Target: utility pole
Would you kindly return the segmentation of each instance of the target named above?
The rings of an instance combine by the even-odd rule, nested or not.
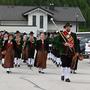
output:
[[[78,32],[78,14],[76,14],[76,32]]]

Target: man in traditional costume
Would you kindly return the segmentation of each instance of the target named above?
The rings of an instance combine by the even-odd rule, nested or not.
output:
[[[27,46],[26,46],[28,49],[28,59],[27,63],[30,68],[33,66],[34,66],[34,59],[35,51],[36,41],[36,37],[35,39],[34,34],[31,30],[30,35],[30,36],[27,42]]]
[[[79,57],[77,57],[77,59],[75,63],[73,64],[73,61],[72,63],[73,65],[71,65],[71,73],[76,74],[76,72],[78,64]],[[80,49],[80,41],[78,37],[78,40],[79,50],[79,54],[82,53]]]
[[[22,48],[22,44],[23,46],[22,42],[21,35],[19,31],[15,31],[17,32],[14,34],[16,34],[15,39],[16,44],[15,49],[15,58],[14,59],[15,67],[20,67],[21,58]]]
[[[75,33],[71,32],[71,27],[73,26],[69,24],[71,23],[66,23],[66,25],[64,27],[64,31],[60,32],[59,31],[58,37],[57,35],[54,39],[54,46],[58,51],[59,49],[59,53],[61,57],[62,65],[62,71],[61,80],[64,81],[65,79],[66,82],[70,82],[70,69],[73,58],[73,56],[78,56],[78,46],[77,37]]]

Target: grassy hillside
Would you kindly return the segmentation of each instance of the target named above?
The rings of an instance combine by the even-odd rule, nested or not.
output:
[[[50,3],[54,3],[56,7],[57,6],[67,6],[74,7],[72,6],[77,7],[78,6],[81,10],[86,20],[86,21],[85,25],[81,25],[80,24],[81,28],[86,28],[87,30],[88,31],[90,27],[90,0],[0,0],[0,4],[3,5],[40,5],[38,6],[43,5],[47,5],[48,7]]]

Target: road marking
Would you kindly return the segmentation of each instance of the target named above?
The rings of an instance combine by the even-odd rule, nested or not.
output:
[[[45,89],[34,83],[34,82],[23,77],[19,78],[22,79],[34,85],[34,87],[38,88],[42,90],[47,90]]]

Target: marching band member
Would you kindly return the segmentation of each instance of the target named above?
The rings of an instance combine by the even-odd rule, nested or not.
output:
[[[39,73],[40,73],[44,74],[43,69],[47,68],[46,67],[47,58],[48,48],[48,44],[46,38],[45,40],[45,35],[43,31],[40,35],[40,40],[37,40],[36,46],[37,52],[36,54],[35,65],[38,69],[39,67]]]
[[[7,69],[7,73],[8,73],[12,72],[10,70],[10,68],[14,68],[13,67],[14,62],[13,64],[14,61],[14,52],[15,48],[14,50],[15,45],[14,47],[15,43],[13,39],[13,35],[11,34],[9,34],[9,36],[8,40],[5,41],[3,48],[2,54],[4,54],[4,60],[3,67]]]
[[[74,52],[77,57],[78,55],[78,47],[77,38],[76,34],[71,32],[71,27],[73,26],[69,24],[71,23],[66,23],[65,27],[64,25],[64,29],[63,33],[62,31],[60,35],[60,32],[58,36],[54,38],[54,46],[59,50],[61,58],[62,64],[62,71],[61,80],[64,81],[65,79],[66,82],[70,82],[70,69],[73,57],[74,53],[73,55]],[[63,37],[61,35],[62,33]]]
[[[15,67],[18,67],[16,66],[20,67],[21,58],[22,48],[22,43],[21,36],[19,31],[16,31],[15,42],[16,42],[15,53],[14,64],[15,62]]]
[[[33,66],[34,66],[34,59],[35,49],[36,39],[33,34],[34,34],[31,30],[29,39],[27,43],[28,53],[28,62],[27,63],[30,68]]]
[[[5,31],[3,34],[2,47],[3,47],[5,43],[8,39],[8,37],[9,33]],[[4,62],[4,58],[5,54],[2,54],[2,65]]]
[[[76,62],[72,65],[71,66],[71,73],[76,74],[76,72],[78,64],[79,57],[78,56]],[[79,49],[78,48],[79,51],[79,55],[81,53],[80,46],[80,40],[78,38],[78,43],[79,47],[78,45]]]
[[[27,46],[27,40],[28,38],[26,33],[24,33],[23,35],[23,39],[22,52],[22,58],[24,63],[26,63],[28,59],[28,50],[26,46]]]
[[[56,48],[53,47],[53,38],[57,36],[57,33],[55,32],[53,33],[53,35],[51,34],[50,37],[48,38],[48,41],[49,41],[49,53],[48,53],[48,59],[50,58],[57,67],[61,66],[62,63],[60,57],[58,50]],[[52,37],[53,36],[53,37]]]
[[[51,60],[52,58],[52,46],[53,48],[52,44],[53,40],[52,38],[52,34],[48,33],[47,41],[48,41],[49,46],[48,55],[48,59]]]

